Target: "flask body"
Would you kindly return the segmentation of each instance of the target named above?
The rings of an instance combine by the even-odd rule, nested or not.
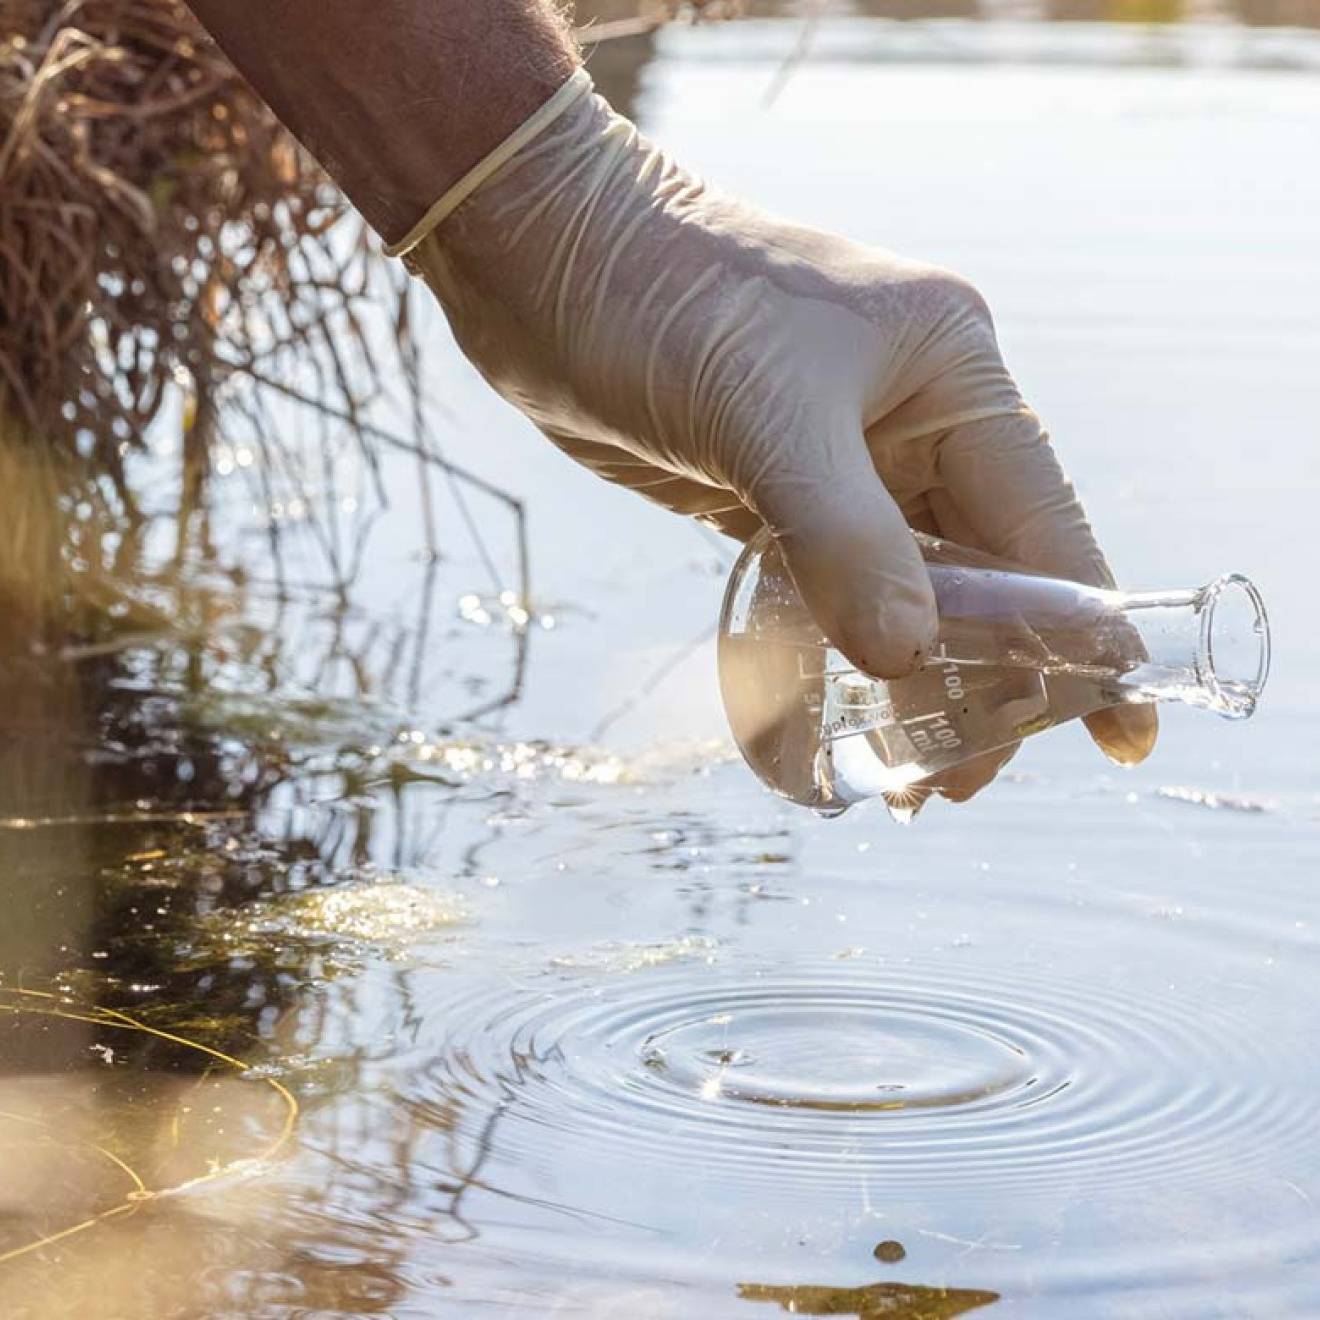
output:
[[[733,735],[750,766],[777,793],[824,812],[837,812],[866,797],[897,793],[969,759],[1096,710],[1124,702],[1174,698],[1236,716],[1249,714],[1264,681],[1268,650],[1260,597],[1245,579],[1228,577],[1194,591],[1126,594],[1048,578],[951,542],[916,534],[933,586],[940,618],[939,642],[924,666],[908,677],[885,682],[860,672],[828,644],[806,610],[771,538],[763,531],[746,546],[731,576],[721,618],[719,661],[722,692]],[[1232,657],[1234,676],[1215,672],[1213,648],[1217,636],[1221,660]]]

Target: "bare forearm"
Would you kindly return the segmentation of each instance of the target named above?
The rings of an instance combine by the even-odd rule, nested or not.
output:
[[[440,195],[551,96],[578,63],[569,34],[550,0],[187,0],[193,10],[261,97],[328,170],[365,217],[388,240],[398,240]]]

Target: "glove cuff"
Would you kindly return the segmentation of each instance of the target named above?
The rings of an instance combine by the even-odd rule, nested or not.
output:
[[[585,68],[579,67],[554,95],[443,194],[401,240],[385,247],[386,256],[403,257],[425,239],[445,218],[503,167],[518,151],[537,137],[581,97],[593,90],[593,82]]]

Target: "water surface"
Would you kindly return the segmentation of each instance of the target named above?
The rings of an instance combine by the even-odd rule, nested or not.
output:
[[[0,1256],[9,1315],[743,1316],[1272,1317],[1320,1312],[1316,864],[1320,834],[1313,679],[1320,656],[1306,531],[1315,497],[1320,285],[1317,44],[1306,34],[1214,25],[1179,29],[892,23],[856,17],[825,25],[785,80],[798,26],[771,22],[659,35],[633,76],[634,112],[679,155],[776,210],[960,268],[987,292],[1013,369],[1053,430],[1125,586],[1189,586],[1235,568],[1261,584],[1275,625],[1277,668],[1259,718],[1242,727],[1175,710],[1152,762],[1130,774],[1107,767],[1075,728],[1034,739],[993,789],[965,808],[936,803],[908,830],[870,809],[825,822],[768,797],[729,751],[716,701],[711,635],[730,547],[570,468],[441,344],[435,365],[436,429],[449,454],[527,502],[525,558],[513,507],[434,479],[439,559],[422,556],[425,496],[410,458],[385,463],[386,511],[347,454],[334,512],[365,528],[361,572],[339,592],[293,498],[254,493],[241,464],[220,484],[222,551],[246,570],[161,583],[178,617],[207,619],[206,641],[176,636],[6,670],[3,872]],[[273,514],[287,532],[278,573],[259,533]]]

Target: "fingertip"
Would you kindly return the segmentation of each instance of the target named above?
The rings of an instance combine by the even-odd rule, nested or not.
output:
[[[1113,763],[1125,767],[1135,766],[1147,758],[1155,746],[1158,736],[1158,715],[1153,703],[1134,703],[1107,708],[1093,713],[1085,718],[1085,723],[1091,736],[1105,756]]]
[[[879,679],[894,680],[916,672],[935,649],[940,629],[933,587],[915,540],[895,508],[889,518],[880,515],[891,512],[878,505],[849,521],[835,509],[802,524],[791,534],[778,537],[785,561],[809,609],[830,643],[861,671]]]
[[[926,593],[901,591],[893,588],[883,598],[859,600],[839,616],[830,629],[831,641],[858,669],[878,679],[895,681],[919,670],[935,649],[938,638],[938,619],[932,594],[927,587]]]

